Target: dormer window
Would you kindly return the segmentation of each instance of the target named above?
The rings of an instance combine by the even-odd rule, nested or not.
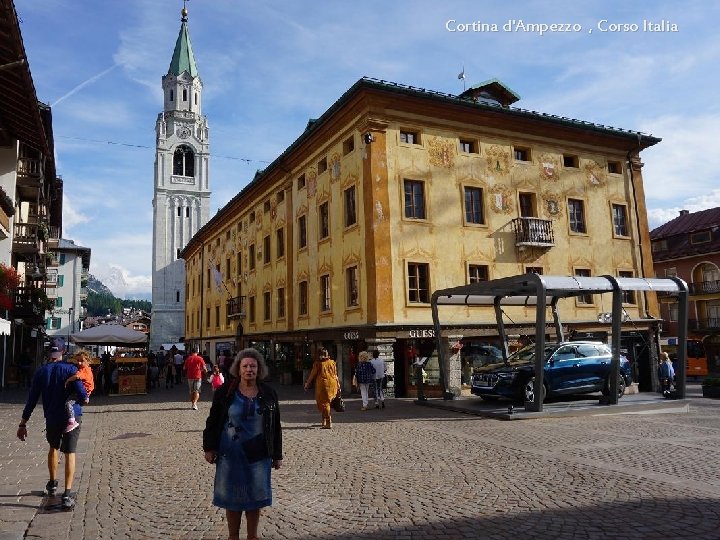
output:
[[[194,152],[188,145],[180,145],[175,151],[173,157],[173,174],[179,176],[194,177]]]
[[[705,231],[697,232],[690,234],[690,240],[691,244],[697,244],[710,242],[711,238],[710,231]]]

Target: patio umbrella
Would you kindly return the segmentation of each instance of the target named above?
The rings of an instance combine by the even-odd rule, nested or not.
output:
[[[79,345],[90,345],[123,346],[142,346],[146,344],[149,337],[145,334],[117,324],[106,324],[93,327],[70,335],[70,341]]]

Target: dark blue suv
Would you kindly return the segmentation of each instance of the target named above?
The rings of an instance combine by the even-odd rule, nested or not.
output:
[[[583,341],[547,343],[545,347],[544,382],[543,400],[548,396],[568,394],[578,394],[598,392],[608,395],[612,354],[609,346],[601,342]],[[518,351],[509,357],[507,363],[501,361],[497,363],[483,366],[474,370],[471,386],[472,393],[488,400],[507,398],[521,402],[534,401],[534,383],[535,345],[532,344]],[[627,385],[632,382],[631,371],[628,360],[621,354],[618,381],[618,397],[622,396]]]

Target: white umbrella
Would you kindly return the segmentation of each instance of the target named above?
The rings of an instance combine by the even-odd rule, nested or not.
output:
[[[69,340],[78,345],[88,345],[92,344],[96,345],[117,346],[143,346],[147,344],[148,336],[145,334],[117,324],[106,324],[93,327],[71,335]]]

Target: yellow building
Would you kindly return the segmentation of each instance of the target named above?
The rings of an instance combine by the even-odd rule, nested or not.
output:
[[[498,80],[488,81],[456,96],[365,78],[358,81],[317,120],[312,120],[296,141],[211,219],[191,240],[181,254],[187,263],[186,341],[198,344],[214,358],[225,348],[234,348],[236,337],[265,351],[272,369],[282,380],[300,382],[301,372],[320,344],[330,349],[347,384],[358,351],[376,348],[387,361],[397,395],[413,394],[410,364],[416,355],[431,357],[426,373],[431,387],[437,380],[430,302],[433,290],[532,271],[546,274],[640,276],[653,274],[639,152],[661,140],[635,132],[510,107],[519,98]],[[651,340],[657,308],[654,296],[627,294],[625,308],[630,319],[626,346],[642,372],[651,368],[642,346]],[[468,308],[454,311],[445,338],[462,336],[466,351],[498,343],[493,309]],[[600,314],[611,310],[591,295],[563,307],[562,318],[571,334],[603,338],[610,326],[598,321]],[[518,336],[532,333],[532,308],[507,309],[507,322]]]

